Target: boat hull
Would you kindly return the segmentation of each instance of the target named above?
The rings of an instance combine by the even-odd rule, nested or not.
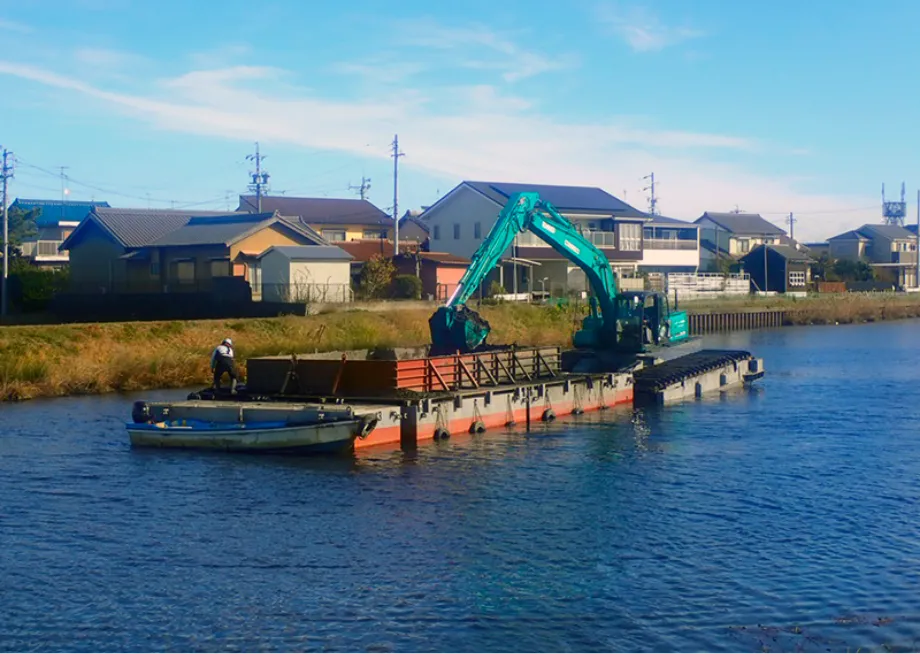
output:
[[[209,450],[231,452],[290,454],[343,453],[353,451],[356,438],[364,438],[373,428],[363,420],[358,419],[317,424],[293,425],[206,425],[189,421],[180,421],[153,423],[127,423],[127,429],[132,447],[143,448],[167,448]]]

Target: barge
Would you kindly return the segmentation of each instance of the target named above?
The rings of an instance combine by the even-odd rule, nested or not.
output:
[[[247,360],[248,380],[234,395],[207,389],[190,394],[184,402],[137,402],[128,429],[134,445],[169,447],[208,438],[206,428],[192,439],[188,432],[168,436],[156,427],[165,421],[193,420],[220,425],[229,423],[263,425],[258,442],[277,444],[263,449],[289,451],[280,432],[274,431],[293,420],[300,420],[300,434],[310,433],[309,426],[324,425],[316,434],[336,423],[338,432],[351,434],[337,441],[339,451],[391,445],[409,451],[424,442],[442,440],[459,433],[481,434],[490,430],[548,422],[559,417],[651,400],[659,405],[749,383],[763,376],[763,362],[747,352],[704,350],[666,361],[646,357],[614,372],[575,372],[562,366],[567,358],[559,347],[508,347],[494,347],[476,353],[430,356],[428,348],[383,349],[302,355],[257,357]],[[220,449],[254,450],[258,447],[230,447],[223,433],[214,445]],[[300,449],[305,452],[322,449],[316,435]],[[235,427],[230,436],[240,439],[247,430]]]

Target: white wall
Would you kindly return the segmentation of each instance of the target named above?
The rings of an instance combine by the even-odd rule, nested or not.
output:
[[[350,261],[292,261],[290,265],[290,277],[292,301],[341,302],[350,302]]]
[[[263,300],[279,302],[300,301],[333,302],[347,302],[351,300],[350,283],[350,261],[292,261],[275,250],[261,259],[262,275]]]
[[[431,251],[447,252],[467,258],[471,257],[486,236],[503,208],[467,186],[459,186],[444,198],[440,205],[433,207],[426,212],[425,216],[430,226],[429,247]],[[481,225],[481,239],[474,238],[474,224],[477,220]],[[460,239],[454,239],[454,224],[460,224]],[[506,257],[511,255],[510,248],[502,255]],[[434,237],[437,228],[439,238]]]
[[[645,248],[643,251],[643,256],[640,262],[640,266],[655,266],[664,267],[668,266],[693,267],[698,267],[700,264],[700,251],[697,249],[690,250],[670,249],[651,249]]]
[[[262,280],[262,300],[270,302],[284,302],[284,290],[289,284],[289,259],[273,249],[260,260]]]

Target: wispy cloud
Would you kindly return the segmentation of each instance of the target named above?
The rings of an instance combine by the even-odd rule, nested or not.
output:
[[[256,140],[342,152],[361,157],[370,156],[366,145],[396,131],[409,155],[405,164],[444,179],[491,178],[522,182],[597,185],[618,194],[627,188],[627,201],[642,207],[640,178],[652,169],[659,181],[663,212],[679,217],[694,218],[706,210],[730,209],[734,204],[762,213],[795,211],[801,218],[796,233],[806,238],[822,238],[865,221],[864,215],[846,212],[847,208],[868,206],[866,198],[836,197],[799,192],[796,178],[749,174],[732,162],[737,153],[754,151],[767,146],[744,136],[636,127],[615,117],[603,121],[583,122],[555,118],[537,113],[528,101],[491,84],[427,88],[424,97],[408,87],[397,94],[389,90],[348,101],[335,100],[306,89],[283,86],[290,72],[272,67],[243,66],[190,71],[182,75],[147,83],[141,93],[124,92],[114,81],[103,85],[26,64],[0,61],[0,74],[29,80],[66,95],[77,94],[100,101],[100,109],[116,112],[161,130],[247,141]],[[384,159],[388,156],[383,149],[370,155]],[[808,211],[832,212],[809,217]]]
[[[335,73],[359,77],[371,83],[392,84],[404,82],[428,69],[427,65],[421,62],[405,61],[390,61],[384,60],[372,63],[360,62],[341,62],[331,65],[330,70]]]
[[[21,33],[30,33],[34,31],[33,28],[25,24],[1,18],[0,19],[0,31],[9,31]]]
[[[615,4],[609,3],[598,6],[595,13],[602,26],[624,40],[635,52],[644,52],[659,51],[686,41],[707,35],[701,30],[687,26],[667,25],[651,10],[636,6],[625,8]]]
[[[500,32],[484,25],[470,24],[463,26],[446,26],[430,19],[418,19],[399,22],[400,44],[450,53],[455,57],[454,63],[461,67],[479,69],[492,69],[498,71],[506,82],[514,82],[546,73],[568,69],[577,65],[577,58],[572,55],[549,56],[517,45],[517,35],[506,32]]]

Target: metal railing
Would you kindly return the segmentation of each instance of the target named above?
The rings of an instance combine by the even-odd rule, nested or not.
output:
[[[581,236],[597,247],[608,248],[616,248],[616,236],[615,232],[594,231],[580,231]],[[550,247],[547,243],[535,234],[531,233],[524,233],[517,236],[517,245],[528,247],[535,246],[546,247]]]
[[[665,250],[694,250],[698,249],[698,244],[696,240],[680,239],[666,239],[644,238],[644,249]]]
[[[49,257],[56,256],[67,257],[68,253],[65,251],[60,253],[58,249],[64,240],[39,240],[37,241],[27,241],[22,243],[20,247],[23,257]]]

